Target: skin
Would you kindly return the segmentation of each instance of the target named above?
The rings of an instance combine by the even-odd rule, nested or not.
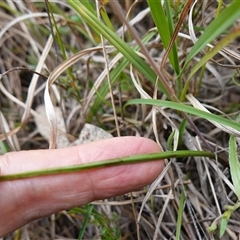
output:
[[[1,211],[0,224],[0,237],[1,237],[34,220],[40,218],[50,215],[59,211],[86,204],[92,201],[119,195],[136,190],[150,183],[159,175],[163,168],[163,161],[157,161],[145,163],[134,164],[90,170],[79,173],[73,173],[50,176],[39,177],[10,181],[0,182],[0,207]],[[39,150],[25,151],[10,153],[0,156],[0,174],[3,175],[42,169],[73,165],[90,162],[128,156],[132,155],[159,152],[160,148],[156,143],[149,139],[134,137],[121,137],[119,138],[107,139],[83,145],[63,149],[47,150]]]

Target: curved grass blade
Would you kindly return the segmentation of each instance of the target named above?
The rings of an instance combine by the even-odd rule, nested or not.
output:
[[[238,123],[217,115],[203,111],[200,110],[190,106],[187,106],[181,103],[172,102],[168,101],[161,100],[147,99],[134,99],[128,101],[125,106],[132,104],[145,104],[157,106],[162,106],[177,110],[183,112],[184,112],[198,116],[210,121],[210,120],[227,126],[235,129],[239,131],[240,131],[240,127],[239,123]]]
[[[150,8],[151,13],[159,34],[163,43],[165,49],[168,49],[169,43],[170,45],[171,36],[173,32],[172,27],[173,29],[173,23],[168,21],[167,20],[163,7],[160,1],[155,1],[147,0],[148,4]],[[175,70],[177,74],[179,70],[178,58],[176,45],[175,44],[171,51],[170,50],[169,59],[174,70]],[[170,11],[166,11],[168,15],[170,14]],[[166,5],[170,5],[169,4],[166,0]],[[168,16],[169,20],[172,17]],[[169,10],[169,8],[166,9]]]
[[[92,115],[93,112],[94,113],[99,110],[101,103],[102,105],[102,101],[108,92],[109,90],[108,82],[104,81],[100,89],[98,90],[99,94],[97,94],[96,98],[91,108],[92,113],[90,113],[90,115],[88,117],[88,121],[91,121]],[[111,83],[113,84],[118,80],[124,69],[128,66],[129,62],[126,58],[124,58],[110,71],[110,75]],[[142,41],[144,44],[146,43],[156,34],[155,31],[151,31],[144,37]],[[133,48],[135,51],[139,51],[139,46],[137,46]]]
[[[195,73],[211,59],[222,49],[232,41],[240,35],[240,25],[238,25],[238,26],[231,30],[231,32],[218,42],[218,44],[203,56],[201,60],[194,66],[189,75],[182,92],[180,99],[180,101],[184,101],[187,91],[189,87],[190,80]]]
[[[152,82],[155,83],[157,77],[155,73],[150,67],[142,58],[138,56],[134,50],[125,42],[121,39],[110,29],[105,25],[93,14],[84,6],[81,2],[68,0],[68,2],[80,15],[92,28],[96,33],[101,34],[113,45],[118,49],[118,51],[122,53],[136,68],[140,72],[147,78]]]
[[[205,47],[207,43],[209,43],[217,37],[222,33],[235,22],[238,17],[239,19],[240,13],[240,1],[232,1],[232,2],[226,9],[221,12],[219,16],[212,21],[209,26],[205,29],[203,33],[199,38],[197,42],[194,45],[187,57],[183,68],[181,72],[182,73],[183,73],[185,68],[193,57],[198,53]]]
[[[82,226],[78,236],[78,240],[82,240],[84,235],[84,233],[86,229],[88,222],[91,216],[91,214],[93,210],[94,205],[90,204],[89,203],[86,207],[86,212]]]
[[[240,166],[238,158],[238,154],[236,142],[236,137],[232,135],[230,136],[229,145],[229,163],[231,176],[235,190],[236,194],[238,198],[239,201],[240,199],[240,184],[239,186],[240,180]]]
[[[181,230],[182,224],[183,214],[185,203],[185,199],[184,192],[181,192],[180,196],[180,200],[179,204],[177,221],[176,228],[176,240],[180,240],[181,238]]]
[[[226,210],[225,211],[222,215],[220,223],[220,227],[219,231],[220,239],[223,236],[226,231],[228,224],[229,220],[234,212],[236,212],[240,206],[240,204],[238,201],[236,204],[232,206],[233,205],[226,205],[225,208]]]

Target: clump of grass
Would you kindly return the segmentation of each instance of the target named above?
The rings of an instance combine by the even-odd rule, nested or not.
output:
[[[237,239],[240,216],[238,210],[239,190],[239,167],[237,146],[240,130],[238,121],[239,93],[237,82],[240,56],[238,47],[240,4],[237,0],[225,5],[222,0],[217,2],[169,1],[135,1],[121,1],[121,5],[114,1],[70,1],[28,3],[3,1],[0,5],[0,17],[2,24],[0,32],[1,76],[0,86],[1,122],[1,137],[0,148],[2,153],[9,151],[47,147],[47,140],[40,136],[32,120],[32,116],[37,114],[32,110],[44,102],[43,95],[44,88],[47,95],[47,106],[51,110],[53,105],[61,105],[69,135],[77,138],[83,124],[89,122],[104,128],[116,136],[139,135],[155,139],[165,151],[175,151],[176,155],[169,155],[163,172],[153,184],[138,192],[94,203],[88,206],[57,214],[55,221],[55,234],[62,237],[85,239],[99,238],[104,239],[213,239],[221,237]],[[25,228],[32,240],[53,234],[50,230],[52,222],[47,218],[31,224]],[[202,155],[192,156],[192,151],[209,150],[216,155],[214,160]],[[50,147],[55,148],[56,124],[51,126]],[[17,239],[21,239],[21,230],[11,235]],[[113,224],[112,220],[117,214],[117,224]],[[178,150],[183,150],[185,155],[178,155]],[[81,109],[79,114],[75,109]]]

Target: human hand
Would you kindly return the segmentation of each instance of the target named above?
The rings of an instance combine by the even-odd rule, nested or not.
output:
[[[1,211],[0,226],[0,237],[5,235],[26,224],[36,219],[44,217],[59,211],[88,203],[95,200],[107,198],[123,194],[140,188],[150,183],[156,178],[163,168],[163,161],[150,162],[103,168],[74,173],[55,175],[10,181],[0,182],[0,207]],[[91,143],[63,149],[47,150],[39,150],[15,152],[0,156],[0,174],[3,175],[50,168],[61,167],[91,162],[128,156],[132,155],[159,152],[160,148],[156,143],[148,139],[133,137],[123,137],[117,138],[107,139]]]

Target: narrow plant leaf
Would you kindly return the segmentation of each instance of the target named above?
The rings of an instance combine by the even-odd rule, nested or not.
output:
[[[165,1],[166,9],[166,16],[162,5],[163,4],[159,1],[155,1],[147,0],[151,13],[159,34],[163,43],[165,50],[169,49],[167,55],[172,66],[174,70],[178,75],[180,71],[178,56],[176,44],[174,44],[175,38],[173,41],[171,45],[170,47],[170,45],[173,32],[174,25],[173,24],[169,1]]]
[[[185,119],[184,118],[180,124],[179,131],[179,139],[178,146],[181,147],[182,146],[184,133],[187,125],[187,120]]]
[[[181,103],[172,102],[168,101],[151,99],[134,99],[128,101],[125,106],[133,104],[146,104],[150,105],[167,107],[173,109],[195,115],[203,118],[209,121],[211,120],[220,124],[221,124],[234,128],[239,131],[240,131],[240,126],[239,124],[235,122],[220,116],[210,113],[196,109],[193,107],[185,105]]]
[[[90,204],[89,203],[86,207],[86,212],[83,223],[78,236],[78,240],[82,240],[89,220],[94,207],[94,205]]]
[[[202,57],[200,61],[198,61],[191,71],[188,77],[181,95],[180,101],[184,101],[187,91],[188,90],[190,81],[193,75],[203,66],[211,59],[222,49],[226,46],[232,41],[240,35],[240,25],[238,25],[238,26],[231,30],[231,32],[224,37],[224,38],[220,40],[216,46],[209,51]]]
[[[177,217],[176,234],[176,240],[180,240],[181,238],[181,231],[182,221],[184,208],[185,202],[185,197],[183,191],[180,196],[180,199]]]
[[[221,219],[220,224],[220,230],[219,233],[220,231],[219,235],[220,233],[220,238],[223,236],[226,230],[229,219],[224,217],[224,218]]]
[[[157,77],[155,73],[150,67],[142,58],[138,56],[134,50],[125,42],[121,39],[110,29],[105,25],[94,15],[80,2],[68,0],[68,2],[80,15],[92,28],[96,33],[101,34],[125,56],[136,68],[139,72],[140,72],[148,79],[152,82],[155,83],[156,77]]]
[[[107,81],[104,81],[101,87],[98,91],[99,94],[97,94],[96,98],[91,108],[91,109],[93,112],[93,113],[99,110],[99,106],[100,107],[102,103],[102,98],[103,100],[109,90],[109,87]],[[128,62],[127,58],[123,58],[110,72],[110,77],[112,85],[113,84],[117,81],[123,70],[129,65],[129,60]],[[154,36],[156,32],[155,31],[151,31],[144,37],[142,41],[144,44],[148,42]],[[136,51],[139,51],[139,46],[135,46],[133,49]],[[91,113],[88,120],[89,121],[91,121]]]
[[[193,0],[188,0],[183,9],[180,16],[174,31],[173,30],[174,26],[173,23],[173,19],[169,1],[167,0],[165,0],[166,10],[168,22],[169,31],[171,36],[171,39],[169,43],[165,53],[163,57],[161,65],[161,69],[163,68],[166,61],[166,57],[169,55],[171,48],[173,54],[174,64],[173,66],[176,73],[179,74],[180,70],[180,68],[178,58],[176,43],[175,42],[179,32],[182,24],[188,12]]]
[[[81,0],[81,1],[84,5],[90,12],[96,16],[97,16],[96,12],[91,4],[92,2],[88,0]]]
[[[107,26],[107,27],[113,31],[114,31],[114,26],[112,24],[111,20],[109,18],[107,13],[103,7],[100,8],[100,13],[102,18]]]
[[[216,18],[219,16],[223,2],[223,0],[219,0],[218,3],[218,5],[216,14]]]
[[[215,222],[212,224],[208,227],[207,226],[207,231],[210,233],[214,233],[217,229],[217,224]]]
[[[226,46],[232,41],[240,35],[240,25],[238,25],[238,26],[232,29],[224,38],[219,41],[215,47],[206,53],[203,57],[194,67],[191,71],[188,78],[189,79],[208,61],[213,57],[222,49]]]
[[[236,137],[232,135],[230,136],[229,145],[229,163],[231,176],[235,190],[235,191],[237,195],[239,201],[240,199],[240,166],[238,158],[238,154],[236,141]]]
[[[175,130],[173,130],[169,136],[167,140],[167,143],[168,149],[173,150],[173,146],[174,138]]]
[[[59,31],[59,28],[55,19],[49,0],[45,0],[45,4],[47,11],[49,15],[49,20],[51,33],[54,40],[54,42],[53,42],[56,54],[56,55],[57,56],[57,51],[58,53],[56,43],[57,42],[60,48],[62,54],[63,60],[65,60],[67,59],[67,55],[66,50]],[[76,90],[77,88],[75,84],[73,74],[71,68],[68,68],[67,70],[69,78],[71,79],[71,85],[78,94],[79,94],[79,91]],[[56,62],[58,62],[58,57],[57,58],[56,56]],[[79,100],[80,99],[80,95],[78,95]],[[55,35],[54,37],[54,33],[55,31]]]
[[[239,203],[237,203],[237,204],[233,206],[229,205],[225,206],[226,210],[222,215],[222,217],[220,223],[220,227],[219,231],[220,239],[223,236],[226,231],[229,220],[233,212],[236,211],[239,206]]]
[[[56,148],[57,130],[57,120],[56,115],[54,109],[54,107],[52,103],[49,91],[50,85],[51,84],[48,78],[44,93],[44,100],[46,108],[46,113],[49,123],[50,127],[49,144],[49,149],[53,149]]]
[[[170,29],[169,24],[165,15],[165,14],[161,1],[157,1],[147,0],[151,13],[152,16],[163,44],[165,49],[167,49],[169,45],[171,37]],[[171,50],[169,57],[169,59],[174,69],[175,69],[175,64],[173,54],[173,53]]]
[[[235,129],[236,128],[226,127],[226,126],[210,120],[210,122],[214,125],[219,129],[232,135],[239,136],[240,134],[240,132]],[[209,112],[210,114],[210,111],[205,108],[202,103],[199,102],[192,94],[188,94],[186,97],[189,102],[191,103],[194,108],[205,111],[205,112]]]
[[[222,11],[220,15],[211,22],[209,26],[205,29],[203,33],[199,38],[197,42],[196,42],[188,55],[186,59],[185,64],[182,70],[182,73],[190,61],[198,53],[205,47],[207,43],[209,43],[217,37],[233,24],[240,15],[240,1],[232,1],[231,3],[226,9]]]
[[[171,38],[167,20],[165,14],[161,1],[157,1],[147,0],[148,5],[150,9],[151,13],[152,16],[159,33],[161,37],[161,39],[166,50],[168,46]]]

